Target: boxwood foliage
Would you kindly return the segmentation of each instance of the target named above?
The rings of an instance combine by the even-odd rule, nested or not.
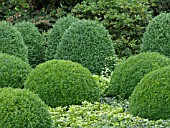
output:
[[[19,31],[9,23],[5,21],[1,21],[0,24],[0,52],[2,53],[6,53],[11,55],[15,55],[15,56],[20,58],[24,61],[27,61],[28,50]]]
[[[111,96],[120,97],[127,100],[132,93],[135,87],[140,81],[143,77],[143,76],[151,71],[155,70],[162,67],[170,65],[170,59],[164,56],[165,55],[160,55],[159,53],[149,52],[145,53],[141,53],[137,55],[128,58],[128,59],[117,66],[112,74],[110,82],[108,95]]]
[[[154,120],[163,119],[170,119],[170,66],[166,67],[153,71],[146,75],[144,77],[136,87],[129,100],[130,104],[130,111],[133,115]]]
[[[77,21],[78,21],[78,19],[70,15],[66,16],[68,17],[65,17],[58,19],[49,33],[48,32],[47,39],[48,39],[47,42],[46,58],[46,60],[49,60],[54,59],[54,55],[56,54],[57,47],[61,39],[63,34],[69,27],[73,23]]]
[[[146,29],[146,31],[143,36],[142,40],[141,51],[147,52],[146,51],[158,52],[163,54],[169,57],[170,57],[170,33],[170,13],[163,13],[156,17],[151,21]]]
[[[27,90],[23,89],[3,88],[0,88],[0,126],[4,128],[52,128],[52,119],[47,107],[43,101],[37,96],[39,95],[34,94],[31,92]]]
[[[111,70],[113,70],[115,61],[115,56],[114,49],[112,45],[112,41],[110,36],[107,30],[101,25],[94,21],[88,20],[81,20],[74,23],[65,31],[58,46],[55,58],[58,59],[70,60],[81,64],[85,67],[89,69],[93,74],[100,74],[104,67],[108,67]]]
[[[94,104],[87,102],[83,102],[81,106],[79,105],[74,105],[67,107],[69,108],[63,107],[58,107],[54,109],[50,109],[54,121],[55,127],[60,128],[66,127],[70,127],[79,128],[77,127],[86,128],[145,128],[143,127],[152,128],[168,128],[170,125],[170,120],[160,120],[154,121],[137,117],[135,117],[127,112],[123,112],[123,108],[119,106],[120,107],[113,107],[112,105],[104,104],[103,104],[96,102]]]
[[[26,79],[28,74],[30,73],[31,69],[31,68],[29,64],[14,56],[11,56],[7,54],[0,53],[0,87],[8,87],[19,88],[23,88],[23,85]]]
[[[97,84],[89,70],[85,68],[81,65],[77,63],[69,61],[63,60],[50,60],[36,67],[28,76],[28,78],[25,83],[25,88],[27,88],[33,91],[39,95],[45,102],[45,103],[51,107],[64,106],[66,106],[74,104],[81,104],[83,100],[92,101],[90,102],[99,100],[100,93]]]
[[[27,22],[23,21],[25,22],[20,22],[16,24],[15,25],[15,26],[19,32],[20,32],[22,36],[24,41],[28,48],[28,60],[30,64],[33,68],[40,63],[41,63],[45,61],[45,39],[43,35],[41,35],[41,34],[35,26],[35,25],[30,22]]]
[[[141,39],[148,23],[152,18],[152,12],[147,10],[149,10],[150,9],[146,0],[91,0],[87,0],[83,2],[81,3],[83,4],[77,4],[72,10],[72,14],[76,17],[80,18],[81,19],[85,18],[86,19],[97,20],[101,22],[108,30],[115,44],[115,51],[119,58],[126,58],[132,55],[136,54],[140,52]]]

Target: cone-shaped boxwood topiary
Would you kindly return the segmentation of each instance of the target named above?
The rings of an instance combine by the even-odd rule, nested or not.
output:
[[[54,59],[54,55],[56,54],[57,47],[61,39],[63,34],[69,27],[71,25],[77,21],[78,21],[78,19],[70,15],[66,16],[68,17],[65,17],[58,19],[54,25],[54,26],[48,34],[47,37],[48,40],[47,41],[46,59],[47,60],[49,60]]]
[[[9,55],[4,53],[5,54],[1,53],[0,54],[0,88],[5,87],[22,88],[23,88],[23,85],[26,79],[28,74],[30,73],[31,69],[30,65],[29,64],[14,56]]]
[[[28,90],[24,89],[3,88],[2,88],[0,88],[0,124],[1,128],[52,128],[52,119],[47,107],[43,101],[35,94]]]
[[[146,51],[158,52],[167,56],[170,57],[170,13],[162,13],[156,17],[151,21],[146,29],[146,31],[143,36],[142,40],[141,51],[147,52]]]
[[[113,73],[112,74],[110,83],[108,91],[110,97],[111,96],[120,97],[127,100],[132,93],[136,85],[138,84],[145,74],[149,73],[149,72],[157,69],[163,67],[170,65],[170,60],[169,58],[159,54],[160,53],[148,52],[146,53],[141,53],[137,55],[130,57],[125,61],[116,67]]]
[[[12,55],[13,55],[20,58],[24,61],[27,61],[28,50],[19,31],[9,23],[5,21],[1,21],[0,24],[0,52],[5,53]]]
[[[51,60],[39,65],[29,74],[27,79],[25,83],[25,88],[27,88],[33,91],[38,94],[39,94],[40,98],[44,100],[46,104],[52,107],[63,106],[65,106],[75,104],[81,104],[83,100],[90,101],[97,101],[99,97],[99,93],[100,93],[96,82],[89,70],[85,68],[81,65],[77,63],[69,61],[63,60]]]
[[[44,37],[38,30],[35,26],[35,25],[29,22],[19,22],[21,23],[17,23],[15,26],[19,32],[20,32],[22,36],[24,41],[28,48],[28,60],[30,64],[33,68],[40,63],[44,62],[45,60],[45,39]]]
[[[130,107],[130,111],[133,115],[142,117],[143,118],[152,119],[150,120],[166,119],[170,119],[170,66],[166,67],[164,67],[151,72],[145,75],[138,85],[137,85],[130,98],[129,97]]]
[[[110,36],[107,30],[101,25],[94,21],[86,20],[81,20],[74,23],[71,25],[63,35],[60,43],[57,50],[55,58],[58,59],[70,60],[81,64],[85,67],[89,69],[92,73],[97,74],[101,74],[101,72],[105,66],[110,69],[112,70],[114,66],[115,56],[114,49],[112,46],[112,41]]]

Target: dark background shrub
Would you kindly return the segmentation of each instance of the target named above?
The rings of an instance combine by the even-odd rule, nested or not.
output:
[[[170,0],[148,0],[150,5],[151,10],[155,13],[153,13],[154,15],[155,16],[156,16],[163,12],[166,13],[164,12],[169,13],[170,11]]]
[[[44,101],[45,103],[51,107],[66,106],[76,104],[81,104],[84,100],[93,102],[94,101],[98,101],[100,92],[99,91],[97,84],[89,70],[83,67],[79,64],[74,62],[62,60],[51,60],[37,66],[29,75],[25,83],[25,88],[27,88],[33,91],[39,95]]]
[[[140,52],[140,48],[141,40],[143,33],[148,23],[152,18],[152,14],[149,7],[148,2],[141,1],[137,0],[98,0],[99,1],[84,2],[81,4],[77,4],[72,10],[72,14],[77,17],[81,19],[85,18],[86,19],[97,20],[101,22],[109,31],[110,35],[112,35],[112,38],[115,44],[115,51],[119,58],[125,57],[126,58],[130,56],[131,55],[136,54]]]
[[[74,16],[69,15],[66,17],[64,17],[57,20],[50,32],[48,32],[47,37],[47,47],[46,56],[46,60],[49,60],[54,59],[54,55],[56,54],[57,47],[63,35],[63,34],[69,27],[71,25],[77,21],[78,21],[78,19],[73,17]]]
[[[127,100],[132,93],[135,87],[140,81],[143,77],[143,76],[151,71],[155,70],[162,67],[170,65],[170,59],[158,53],[146,52],[148,53],[141,53],[137,55],[129,57],[128,59],[116,67],[112,74],[110,83],[109,88],[109,96],[114,96],[119,98],[120,97]]]
[[[158,69],[144,76],[144,77],[136,87],[130,98],[129,103],[130,101],[130,111],[134,116],[138,116],[149,119],[153,120],[164,119],[169,119],[170,117],[170,66],[169,66],[159,69]]]
[[[53,25],[57,19],[67,15],[67,14],[71,12],[71,9],[78,3],[80,3],[84,0],[0,0],[0,21],[2,20],[6,20],[15,24],[16,23],[23,21],[27,21],[31,22],[36,25],[41,33],[45,31],[48,31]]]
[[[48,109],[44,102],[36,95],[29,91],[24,89],[3,88],[0,88],[0,126],[3,128],[15,128],[13,127],[20,128],[52,128],[52,121],[50,113],[49,114]]]
[[[108,32],[102,25],[98,24],[98,22],[87,20],[80,20],[82,21],[78,21],[70,26],[65,32],[62,37],[56,52],[56,59],[60,59],[69,60],[80,63],[81,64],[85,67],[89,69],[93,74],[101,74],[101,72],[105,66],[111,70],[113,70],[115,61],[114,47],[113,49],[112,45],[112,41],[110,36]]]
[[[44,36],[41,34],[35,26],[35,25],[30,22],[19,22],[21,23],[17,23],[15,26],[19,32],[20,32],[22,36],[24,41],[28,48],[28,60],[30,64],[33,68],[37,65],[45,61],[45,42],[46,44]]]
[[[5,21],[1,21],[0,24],[0,52],[2,53],[6,53],[12,55],[13,55],[20,58],[24,61],[27,61],[28,50],[19,31],[9,23]]]
[[[0,87],[8,87],[19,88],[23,88],[23,85],[26,79],[28,74],[30,73],[31,69],[31,68],[29,64],[14,56],[11,56],[7,54],[4,54],[0,53]]]
[[[163,13],[153,19],[149,24],[147,27],[142,39],[141,51],[145,52],[148,51],[154,52],[158,52],[167,56],[170,57],[170,13]]]
[[[66,15],[67,13],[65,10],[66,7],[55,7],[50,1],[52,1],[50,0],[43,0],[42,4],[34,3],[39,5],[35,5],[35,6],[27,1],[23,0],[0,0],[3,2],[0,2],[0,21],[5,20],[10,22],[14,24],[23,21],[28,21],[33,23],[39,30],[42,33],[50,29],[57,19],[61,17]],[[48,3],[50,2],[50,3],[51,4],[46,4],[46,2]],[[47,6],[44,6],[45,5]],[[36,8],[38,9],[35,9]]]

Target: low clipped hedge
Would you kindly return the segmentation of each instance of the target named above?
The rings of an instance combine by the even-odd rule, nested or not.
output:
[[[25,22],[20,22],[16,24],[15,25],[15,26],[19,32],[20,32],[22,36],[24,41],[28,48],[28,60],[31,66],[34,68],[40,63],[44,62],[45,60],[45,39],[38,30],[35,26],[35,25],[30,22],[27,22],[23,21]]]
[[[11,56],[7,54],[0,53],[0,86],[1,88],[4,87],[22,88],[23,88],[23,85],[26,79],[28,74],[30,73],[31,69],[30,65],[29,64],[14,56]]]
[[[164,56],[165,55],[160,55],[159,53],[149,52],[145,53],[141,53],[137,55],[130,57],[125,61],[121,63],[121,64],[117,66],[112,74],[108,91],[108,95],[111,96],[120,97],[127,100],[132,93],[135,88],[135,87],[140,81],[143,77],[144,75],[150,72],[159,68],[164,67],[170,65],[170,59]]]
[[[153,71],[146,75],[144,77],[136,87],[129,100],[130,104],[130,111],[133,115],[138,116],[149,119],[153,120],[164,119],[170,119],[170,66],[166,67]]]
[[[70,60],[74,62],[77,62],[81,64],[85,67],[89,69],[93,74],[101,74],[102,70],[106,67],[110,69],[111,70],[113,70],[115,62],[115,56],[114,49],[112,46],[112,41],[110,36],[107,30],[101,25],[94,21],[88,20],[80,20],[70,26],[67,30],[63,35],[61,39],[61,41],[57,49],[56,55],[55,58],[58,59]]]
[[[57,48],[62,37],[64,32],[68,29],[70,25],[75,22],[79,20],[78,19],[70,15],[66,16],[68,17],[65,17],[58,19],[49,33],[48,32],[47,39],[48,39],[47,42],[46,58],[46,60],[50,60],[54,59],[54,56],[56,53]]]
[[[170,13],[162,13],[156,17],[149,23],[148,27],[147,27],[142,39],[141,51],[145,52],[147,51],[158,52],[167,56],[170,57],[170,33],[170,28],[169,23],[170,25]]]
[[[24,42],[23,43],[23,39],[20,33],[21,32],[18,32],[16,28],[12,26],[13,25],[5,21],[1,21],[0,24],[0,52],[2,53],[6,53],[12,55],[13,55],[20,58],[24,61],[27,61],[28,50]]]
[[[89,70],[85,68],[81,65],[77,63],[69,61],[61,60],[51,60],[39,65],[29,74],[27,79],[25,83],[25,88],[27,88],[31,90],[39,95],[41,99],[43,99],[45,103],[51,107],[66,106],[74,104],[81,104],[84,100],[93,102],[94,101],[98,101],[100,94],[97,84]]]
[[[109,32],[115,45],[115,51],[119,58],[126,58],[132,55],[136,54],[140,52],[140,46],[142,42],[141,39],[146,28],[149,22],[152,18],[152,12],[150,11],[150,7],[148,4],[147,0],[86,0],[80,4],[77,4],[72,10],[72,14],[76,17],[82,19],[86,19],[97,20],[101,22],[106,28]]]
[[[52,128],[52,119],[47,107],[43,101],[36,95],[29,91],[24,89],[2,88],[0,88],[0,126],[4,128],[48,128]]]

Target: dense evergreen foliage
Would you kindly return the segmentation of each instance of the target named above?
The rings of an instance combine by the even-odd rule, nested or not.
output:
[[[48,32],[47,39],[48,39],[47,42],[46,58],[46,60],[50,60],[55,58],[54,57],[56,53],[57,48],[59,44],[64,33],[69,27],[70,26],[77,21],[78,21],[78,19],[73,17],[74,16],[69,15],[66,17],[64,17],[57,20],[50,32]]]
[[[158,52],[167,56],[170,57],[170,13],[162,13],[156,17],[151,21],[146,29],[146,31],[143,36],[141,50],[142,51],[146,52],[147,51]]]
[[[13,127],[20,128],[52,128],[52,119],[47,107],[43,101],[36,95],[29,91],[24,89],[2,88],[0,88],[0,126],[3,128],[15,128]]]
[[[102,70],[106,67],[110,69],[111,70],[113,70],[115,62],[115,56],[114,49],[112,45],[112,41],[110,36],[107,30],[101,25],[94,21],[88,20],[80,20],[70,26],[67,30],[63,35],[62,37],[56,53],[56,59],[60,59],[69,60],[80,63],[81,64],[85,67],[89,69],[93,74],[101,74]]]
[[[11,56],[7,54],[0,53],[0,87],[8,87],[19,88],[23,88],[23,85],[26,79],[28,74],[31,72],[31,68],[29,64],[14,56]]]
[[[51,107],[66,106],[76,104],[81,104],[84,100],[92,102],[94,101],[98,101],[99,99],[100,94],[99,89],[96,82],[92,76],[92,75],[89,70],[85,68],[81,65],[77,63],[69,61],[61,60],[51,60],[39,65],[29,74],[28,78],[25,83],[25,88],[27,88],[38,94],[42,99],[45,103]]]
[[[166,67],[153,71],[146,75],[144,77],[136,87],[130,98],[130,111],[134,116],[138,116],[149,119],[153,120],[164,119],[170,119],[170,66],[169,66],[167,67]]]
[[[1,21],[0,24],[0,52],[2,53],[6,53],[12,55],[13,55],[20,58],[24,61],[27,61],[28,50],[19,31],[8,22],[4,21]]]
[[[151,71],[155,70],[162,67],[170,65],[170,59],[164,56],[165,55],[160,55],[159,53],[149,52],[145,53],[141,53],[137,55],[129,57],[128,59],[116,67],[116,68],[112,74],[110,83],[109,88],[109,96],[111,96],[120,97],[127,100],[132,93],[135,88],[135,87],[140,81],[143,77],[143,76]]]
[[[43,36],[38,30],[35,26],[35,25],[30,22],[21,22],[16,24],[15,25],[15,26],[17,29],[21,34],[25,43],[28,48],[28,60],[31,66],[34,68],[40,63],[44,62],[45,60],[45,38]]]

